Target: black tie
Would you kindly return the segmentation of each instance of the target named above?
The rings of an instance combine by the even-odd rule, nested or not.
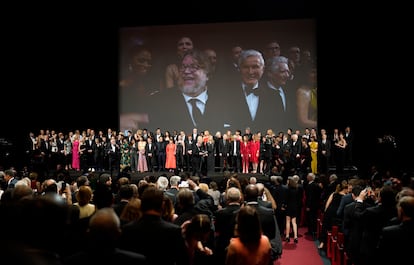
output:
[[[248,96],[252,93],[257,96],[259,96],[259,92],[258,88],[247,88],[246,86],[246,95]]]
[[[202,114],[200,110],[197,106],[196,102],[199,100],[195,98],[193,98],[188,101],[191,103],[192,107],[192,116],[196,125],[198,125],[200,120],[201,120],[202,116]]]

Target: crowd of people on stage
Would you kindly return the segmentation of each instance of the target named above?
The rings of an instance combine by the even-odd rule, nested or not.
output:
[[[127,130],[121,133],[108,128],[106,132],[101,130],[97,132],[93,129],[77,130],[66,132],[58,132],[54,130],[42,130],[37,134],[30,132],[25,145],[25,159],[23,163],[27,170],[33,170],[42,176],[47,176],[56,170],[57,164],[67,170],[72,170],[85,173],[91,171],[110,171],[112,175],[139,172],[179,172],[188,171],[192,174],[200,177],[209,175],[227,170],[238,173],[248,173],[269,175],[273,172],[280,172],[286,181],[287,177],[295,170],[302,176],[308,172],[328,174],[330,167],[335,167],[336,173],[342,173],[345,166],[353,166],[352,156],[353,134],[349,126],[342,131],[335,129],[330,135],[322,128],[319,133],[315,128],[307,128],[303,131],[288,129],[277,133],[270,129],[265,132],[253,131],[248,127],[243,131],[239,130],[222,132],[218,131],[213,133],[208,130],[201,131],[194,127],[191,132],[179,131],[169,131],[158,128],[153,132],[146,129],[139,129],[134,132]]]
[[[27,166],[21,171],[11,167],[0,171],[0,218],[2,227],[16,226],[20,229],[8,229],[0,241],[6,243],[8,252],[18,264],[86,264],[95,261],[133,264],[252,264],[272,264],[283,255],[283,248],[288,244],[300,244],[301,240],[318,240],[320,251],[326,250],[328,232],[335,225],[345,234],[345,250],[355,265],[374,264],[406,258],[409,252],[408,245],[413,236],[414,214],[414,178],[408,174],[396,176],[390,172],[382,173],[374,166],[369,178],[364,179],[341,172],[330,172],[320,157],[328,152],[343,159],[343,166],[347,163],[346,147],[350,145],[350,127],[344,131],[334,130],[333,137],[321,129],[319,135],[315,129],[275,134],[269,129],[264,136],[249,130],[212,135],[207,131],[199,132],[195,128],[189,136],[181,132],[171,134],[160,129],[152,133],[145,130],[123,134],[108,129],[106,133],[89,130],[65,134],[44,130],[37,137],[31,132],[28,139]],[[142,178],[132,182],[131,171],[144,173]],[[96,148],[104,145],[101,161],[96,160]],[[297,229],[301,226],[309,229],[302,239]],[[222,179],[207,177],[213,172],[222,172]],[[261,152],[264,147],[270,150],[266,159]],[[298,146],[308,151],[307,155],[302,151],[292,151]],[[239,150],[237,160],[233,160],[233,150]],[[329,158],[324,162],[338,164],[336,159]],[[319,234],[317,219],[323,217]],[[331,149],[320,149],[331,142]],[[151,157],[146,151],[154,147]],[[230,149],[222,149],[221,144],[228,145]],[[165,156],[160,158],[160,145]],[[195,139],[190,149],[189,140]],[[317,164],[311,165],[315,157]]]

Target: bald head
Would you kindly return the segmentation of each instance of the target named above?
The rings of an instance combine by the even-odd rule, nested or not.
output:
[[[256,185],[258,189],[258,196],[262,196],[264,192],[264,189],[265,187],[263,183],[257,183]]]
[[[120,221],[113,208],[107,207],[106,208],[102,208],[96,211],[92,216],[89,222],[89,233],[94,243],[99,244],[106,245],[116,241],[120,235],[121,231],[120,226]]]
[[[398,203],[398,209],[399,215],[402,221],[409,220],[413,220],[414,216],[414,197],[412,196],[405,196],[401,198],[400,199]]]
[[[259,192],[258,191],[258,187],[254,184],[250,184],[246,186],[245,191],[245,200],[248,201],[257,201]]]

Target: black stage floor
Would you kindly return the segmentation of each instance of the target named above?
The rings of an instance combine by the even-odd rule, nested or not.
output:
[[[229,175],[237,174],[238,178],[241,179],[245,178],[256,177],[258,182],[265,182],[269,181],[269,175],[257,173],[236,173],[214,172],[201,177],[200,176],[200,181],[203,182],[208,183],[212,181],[219,183],[225,178],[225,174],[231,174]],[[137,184],[141,180],[148,177],[157,178],[161,175],[163,175],[169,178],[174,175],[180,175],[186,172],[177,173],[162,171],[160,172],[157,171],[153,172],[124,172],[112,174],[114,180],[120,177],[128,177],[132,183]],[[337,174],[335,167],[330,167],[328,173],[329,175],[334,173],[338,175],[339,178],[348,178],[358,174],[358,170],[354,165],[349,167],[345,167],[343,172]],[[102,173],[111,173],[108,171],[97,171],[93,172],[89,172],[91,179],[99,177]],[[79,171],[70,170],[69,172],[72,179],[74,180],[78,176],[82,175],[83,173]]]

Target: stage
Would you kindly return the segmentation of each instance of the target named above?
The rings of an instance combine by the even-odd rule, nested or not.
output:
[[[251,177],[256,177],[258,182],[265,182],[269,181],[269,176],[264,174],[256,173],[249,173],[247,174],[243,173],[213,172],[215,173],[208,174],[204,176],[200,177],[200,182],[209,183],[212,181],[219,183],[224,179],[226,174],[230,176],[236,174],[237,174],[239,180],[240,179],[246,178],[248,179]],[[144,172],[143,173],[137,172],[122,172],[119,174],[114,174],[113,181],[121,177],[127,177],[131,183],[138,184],[139,181],[145,178],[157,178],[161,175],[165,176],[169,179],[171,176],[176,175],[180,176],[187,172],[182,172],[176,173],[164,171],[158,172]],[[91,181],[98,178],[101,174],[106,173],[110,174],[110,171],[95,171],[87,173]],[[70,170],[69,172],[72,180],[76,180],[77,176],[85,174],[79,171]]]
[[[143,172],[130,172],[130,171],[111,174],[109,171],[95,171],[86,173],[93,184],[97,180],[100,175],[104,173],[107,173],[112,175],[113,181],[114,182],[121,177],[127,177],[131,183],[138,184],[139,181],[143,179],[150,179],[155,180],[161,175],[165,176],[169,179],[172,175],[180,175],[178,176],[187,175],[192,176],[191,173],[186,175],[187,171],[181,172],[171,172],[165,171]],[[249,180],[250,177],[256,177],[257,181],[264,183],[269,181],[270,176],[266,174],[254,173],[243,173],[221,172],[217,171],[212,173],[207,174],[200,177],[200,182],[207,183],[214,181],[219,184],[228,176],[237,175],[239,180],[244,179]],[[340,173],[336,173],[336,168],[332,165],[329,169],[328,175],[335,173],[340,179],[347,179],[352,176],[358,175],[358,169],[354,166],[350,166],[344,167],[344,171]],[[70,179],[75,180],[79,176],[85,174],[80,171],[69,170]]]

